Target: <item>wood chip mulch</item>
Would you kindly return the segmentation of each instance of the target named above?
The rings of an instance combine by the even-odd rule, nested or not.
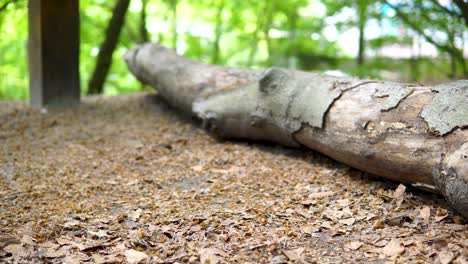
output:
[[[16,263],[307,263],[371,262],[376,263],[468,263],[468,224],[446,205],[442,197],[374,177],[336,162],[310,150],[286,148],[261,142],[221,141],[209,136],[195,121],[181,118],[155,94],[135,94],[115,97],[86,97],[78,109],[43,112],[31,109],[24,102],[0,102],[0,262]]]

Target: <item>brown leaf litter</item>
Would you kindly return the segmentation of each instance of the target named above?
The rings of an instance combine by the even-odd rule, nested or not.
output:
[[[310,150],[285,148],[271,144],[236,141],[219,141],[209,136],[194,122],[179,117],[155,95],[136,94],[114,97],[86,97],[80,108],[44,113],[31,109],[23,102],[0,102],[0,261],[10,263],[216,263],[338,263],[346,262],[449,263],[467,263],[468,249],[468,230],[464,220],[451,210],[439,196],[423,192],[411,187],[382,180],[340,164]]]

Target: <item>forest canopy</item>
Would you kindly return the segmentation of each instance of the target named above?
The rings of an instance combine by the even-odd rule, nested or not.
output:
[[[438,83],[451,79],[468,78],[468,69],[466,63],[468,32],[468,4],[462,0],[399,1],[387,0],[374,1],[366,0],[295,0],[287,1],[271,0],[267,1],[247,0],[201,0],[197,1],[179,0],[80,0],[80,74],[82,94],[91,93],[90,87],[104,43],[109,36],[106,31],[119,14],[124,19],[117,32],[115,47],[111,53],[112,59],[109,71],[105,73],[102,89],[95,89],[93,93],[102,93],[110,95],[137,91],[145,89],[129,72],[123,58],[124,53],[136,44],[151,41],[175,49],[180,54],[203,62],[231,66],[260,68],[274,66],[317,71],[338,70],[349,75],[399,81],[410,81],[426,83]],[[0,99],[28,99],[27,41],[28,31],[27,0],[0,0]]]

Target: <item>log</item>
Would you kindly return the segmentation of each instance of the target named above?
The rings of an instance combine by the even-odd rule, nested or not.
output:
[[[400,182],[428,187],[445,196],[448,203],[463,216],[468,217],[468,109],[468,79],[432,86],[329,76],[322,74],[276,68],[261,70],[230,68],[205,64],[187,59],[157,44],[143,44],[128,51],[125,58],[130,70],[140,81],[153,87],[174,107],[184,114],[198,117],[209,130],[222,137],[273,141],[288,146],[305,146],[358,169]]]

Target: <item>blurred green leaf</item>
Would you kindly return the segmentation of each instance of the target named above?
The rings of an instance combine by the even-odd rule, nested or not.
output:
[[[450,0],[446,2],[432,1],[390,1],[399,10],[400,16],[383,0],[376,1],[364,0],[292,0],[288,1],[272,0],[267,1],[249,0],[147,0],[146,25],[150,40],[171,47],[175,41],[179,53],[190,58],[208,63],[215,62],[222,65],[259,68],[272,66],[295,67],[306,70],[316,70],[339,69],[350,74],[364,77],[385,78],[392,74],[404,80],[440,81],[447,79],[454,67],[459,76],[463,74],[462,67],[463,56],[457,58],[446,49],[462,51],[468,41],[467,30],[461,11]],[[24,100],[28,98],[27,45],[27,0],[16,0],[0,12],[0,99],[19,99]],[[80,74],[83,95],[95,64],[96,56],[114,5],[114,1],[100,0],[80,0],[81,29]],[[105,85],[105,94],[127,93],[146,89],[129,72],[123,58],[124,52],[141,41],[141,0],[132,0],[118,45],[114,54],[111,69]],[[365,60],[363,65],[356,66],[353,54],[346,54],[335,38],[330,35],[333,29],[339,37],[348,32],[356,32],[359,26],[380,28],[382,33],[377,36],[364,36]],[[441,52],[438,58],[415,57],[410,59],[396,59],[379,57],[380,51],[389,46],[412,47],[425,36],[432,39]],[[359,39],[358,35],[349,37],[350,44],[357,45]],[[385,25],[395,29],[394,33],[384,32]],[[11,0],[0,0],[1,7]],[[177,34],[174,40],[174,24]],[[407,21],[401,17],[406,16]]]

